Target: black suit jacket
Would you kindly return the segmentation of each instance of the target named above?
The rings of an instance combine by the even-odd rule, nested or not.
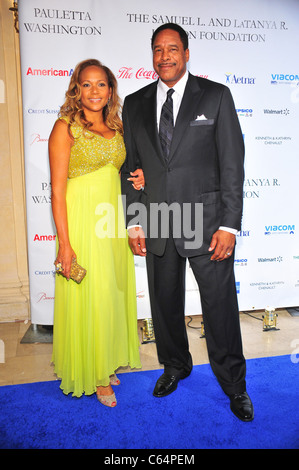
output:
[[[159,140],[156,115],[156,101],[157,81],[126,97],[123,109],[124,137],[127,153],[127,157],[122,169],[122,192],[126,196],[127,218],[127,225],[140,223],[146,229],[147,249],[154,254],[161,255],[164,251],[167,234],[160,232],[165,229],[166,204],[171,205],[170,215],[176,212],[175,231],[174,236],[177,249],[182,256],[194,256],[207,252],[213,234],[221,225],[240,230],[242,213],[244,169],[244,147],[243,138],[231,93],[226,86],[189,74],[184,94],[176,121],[168,163],[164,158]],[[127,180],[130,171],[134,171],[138,167],[143,168],[145,179],[145,191],[135,191]],[[204,233],[201,247],[197,242],[192,245],[192,234],[195,229]],[[203,224],[200,224],[201,210],[203,207]],[[141,203],[145,206],[131,206],[137,202]],[[157,227],[157,214],[161,216]],[[177,222],[180,215],[181,221]]]

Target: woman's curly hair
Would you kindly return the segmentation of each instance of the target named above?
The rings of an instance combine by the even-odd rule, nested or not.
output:
[[[62,117],[68,117],[69,121],[69,130],[72,124],[77,124],[88,130],[92,125],[92,123],[87,121],[83,110],[81,104],[80,73],[89,66],[95,66],[100,68],[107,74],[108,84],[111,90],[111,97],[108,104],[103,108],[103,116],[105,124],[111,129],[117,131],[123,136],[123,125],[119,115],[121,111],[120,99],[118,95],[116,78],[109,68],[105,66],[99,61],[95,59],[89,59],[81,62],[76,66],[72,75],[68,89],[65,95],[66,98],[64,104],[61,106],[59,116]]]

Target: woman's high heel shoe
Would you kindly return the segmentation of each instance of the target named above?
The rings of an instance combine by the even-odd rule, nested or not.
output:
[[[97,398],[101,404],[102,404],[109,407],[115,407],[117,404],[115,393],[114,393],[111,395],[101,395],[98,390],[97,393]]]
[[[114,374],[110,376],[110,384],[115,386],[116,385],[120,385],[120,381],[118,377],[117,378],[116,374]]]

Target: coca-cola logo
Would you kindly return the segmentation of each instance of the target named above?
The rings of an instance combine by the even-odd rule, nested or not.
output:
[[[119,69],[117,76],[118,79],[135,79],[133,78],[140,79],[157,80],[159,76],[158,75],[154,70],[147,70],[143,67],[139,68],[136,72],[132,67],[128,67],[124,66]]]

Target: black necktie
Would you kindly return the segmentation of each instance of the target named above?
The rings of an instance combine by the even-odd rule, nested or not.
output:
[[[161,113],[159,131],[159,135],[164,155],[167,161],[168,157],[172,138],[173,130],[173,104],[172,95],[175,91],[172,89],[167,90],[167,98],[162,108]]]

